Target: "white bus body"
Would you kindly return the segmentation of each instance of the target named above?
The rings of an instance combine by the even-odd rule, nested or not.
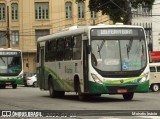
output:
[[[148,92],[149,88],[149,67],[148,52],[144,29],[140,26],[122,25],[99,25],[95,26],[90,26],[72,27],[68,29],[63,30],[57,33],[38,38],[37,45],[37,76],[40,89],[49,90],[51,97],[63,96],[65,92],[77,92],[80,99],[84,99],[90,95],[113,94],[122,94],[125,100],[131,100],[135,92]]]
[[[8,48],[9,49],[0,48],[0,88],[4,88],[8,85],[12,85],[12,88],[17,88],[17,84],[23,84],[23,61],[22,54],[21,50]]]

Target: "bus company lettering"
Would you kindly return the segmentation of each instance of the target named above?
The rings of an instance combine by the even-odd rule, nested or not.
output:
[[[111,34],[112,35],[118,34],[116,35],[122,35],[120,34],[125,35],[133,34],[133,33],[132,29],[104,29],[106,30],[101,30],[100,34],[103,35],[109,34],[107,35]]]
[[[65,73],[72,73],[72,68],[65,67]]]

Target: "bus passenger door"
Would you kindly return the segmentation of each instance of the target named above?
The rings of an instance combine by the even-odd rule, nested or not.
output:
[[[88,82],[88,77],[89,79],[88,75],[88,71],[89,73],[88,69],[89,71],[88,66],[88,40],[83,40],[83,72],[84,86],[84,92],[88,92],[89,91]]]
[[[44,89],[45,87],[45,81],[44,68],[44,48],[43,46],[40,50],[40,68],[41,66],[40,70],[40,74],[39,78],[40,82],[40,89]]]

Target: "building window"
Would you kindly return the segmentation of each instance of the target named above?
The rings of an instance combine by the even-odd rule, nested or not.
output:
[[[36,2],[35,5],[35,19],[49,19],[49,3],[47,2]]]
[[[137,8],[138,9],[133,9],[132,7],[132,17],[151,17],[152,15],[152,9],[148,9],[150,8],[146,5],[139,4]]]
[[[36,41],[37,43],[37,39],[42,36],[49,35],[50,34],[50,30],[48,29],[39,29],[35,30]]]
[[[94,19],[98,16],[97,15],[95,11],[91,11],[91,18]]]
[[[79,2],[78,5],[78,18],[83,19],[84,17],[85,6],[84,2]]]
[[[12,3],[11,7],[12,19],[13,20],[17,20],[18,18],[18,4],[16,3]]]
[[[0,3],[0,20],[5,20],[5,4],[4,3]]]
[[[66,15],[67,20],[68,19],[72,18],[72,3],[71,2],[67,2],[65,3]]]
[[[5,46],[6,44],[6,31],[0,31],[0,46]]]
[[[17,31],[12,31],[12,45],[18,45],[19,43],[19,32]]]

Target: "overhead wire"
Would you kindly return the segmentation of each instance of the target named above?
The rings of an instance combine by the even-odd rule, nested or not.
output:
[[[101,6],[101,7],[109,3],[110,1],[115,5],[121,10],[126,13],[126,11],[125,11],[118,5],[112,0],[111,0],[107,2]],[[56,21],[49,22],[48,26],[49,25],[53,22],[55,24],[56,24],[66,21],[66,18],[62,18],[61,20],[57,19],[55,19],[60,21],[54,22]],[[25,30],[31,30],[28,32],[19,32],[22,33],[29,33],[34,32],[32,30],[34,29],[23,29],[23,30],[27,31]],[[53,29],[58,28],[60,28],[64,26],[63,24],[62,26],[52,27]],[[72,19],[79,17],[77,16],[79,15],[75,15],[75,17],[74,15]],[[75,23],[79,23],[82,21],[76,21],[78,22],[73,22]],[[91,11],[86,11],[85,14],[89,12]],[[43,26],[41,25],[43,24],[39,25],[37,26]],[[141,14],[136,14],[139,15],[143,15]],[[100,22],[101,23],[104,21]],[[156,16],[155,14],[154,16]],[[158,16],[160,16],[159,14]],[[107,21],[109,21],[108,19]],[[44,24],[46,25],[48,24]],[[33,36],[35,36],[34,34]],[[152,16],[153,16],[153,15],[152,14]],[[31,34],[31,36],[32,36],[32,35]]]

